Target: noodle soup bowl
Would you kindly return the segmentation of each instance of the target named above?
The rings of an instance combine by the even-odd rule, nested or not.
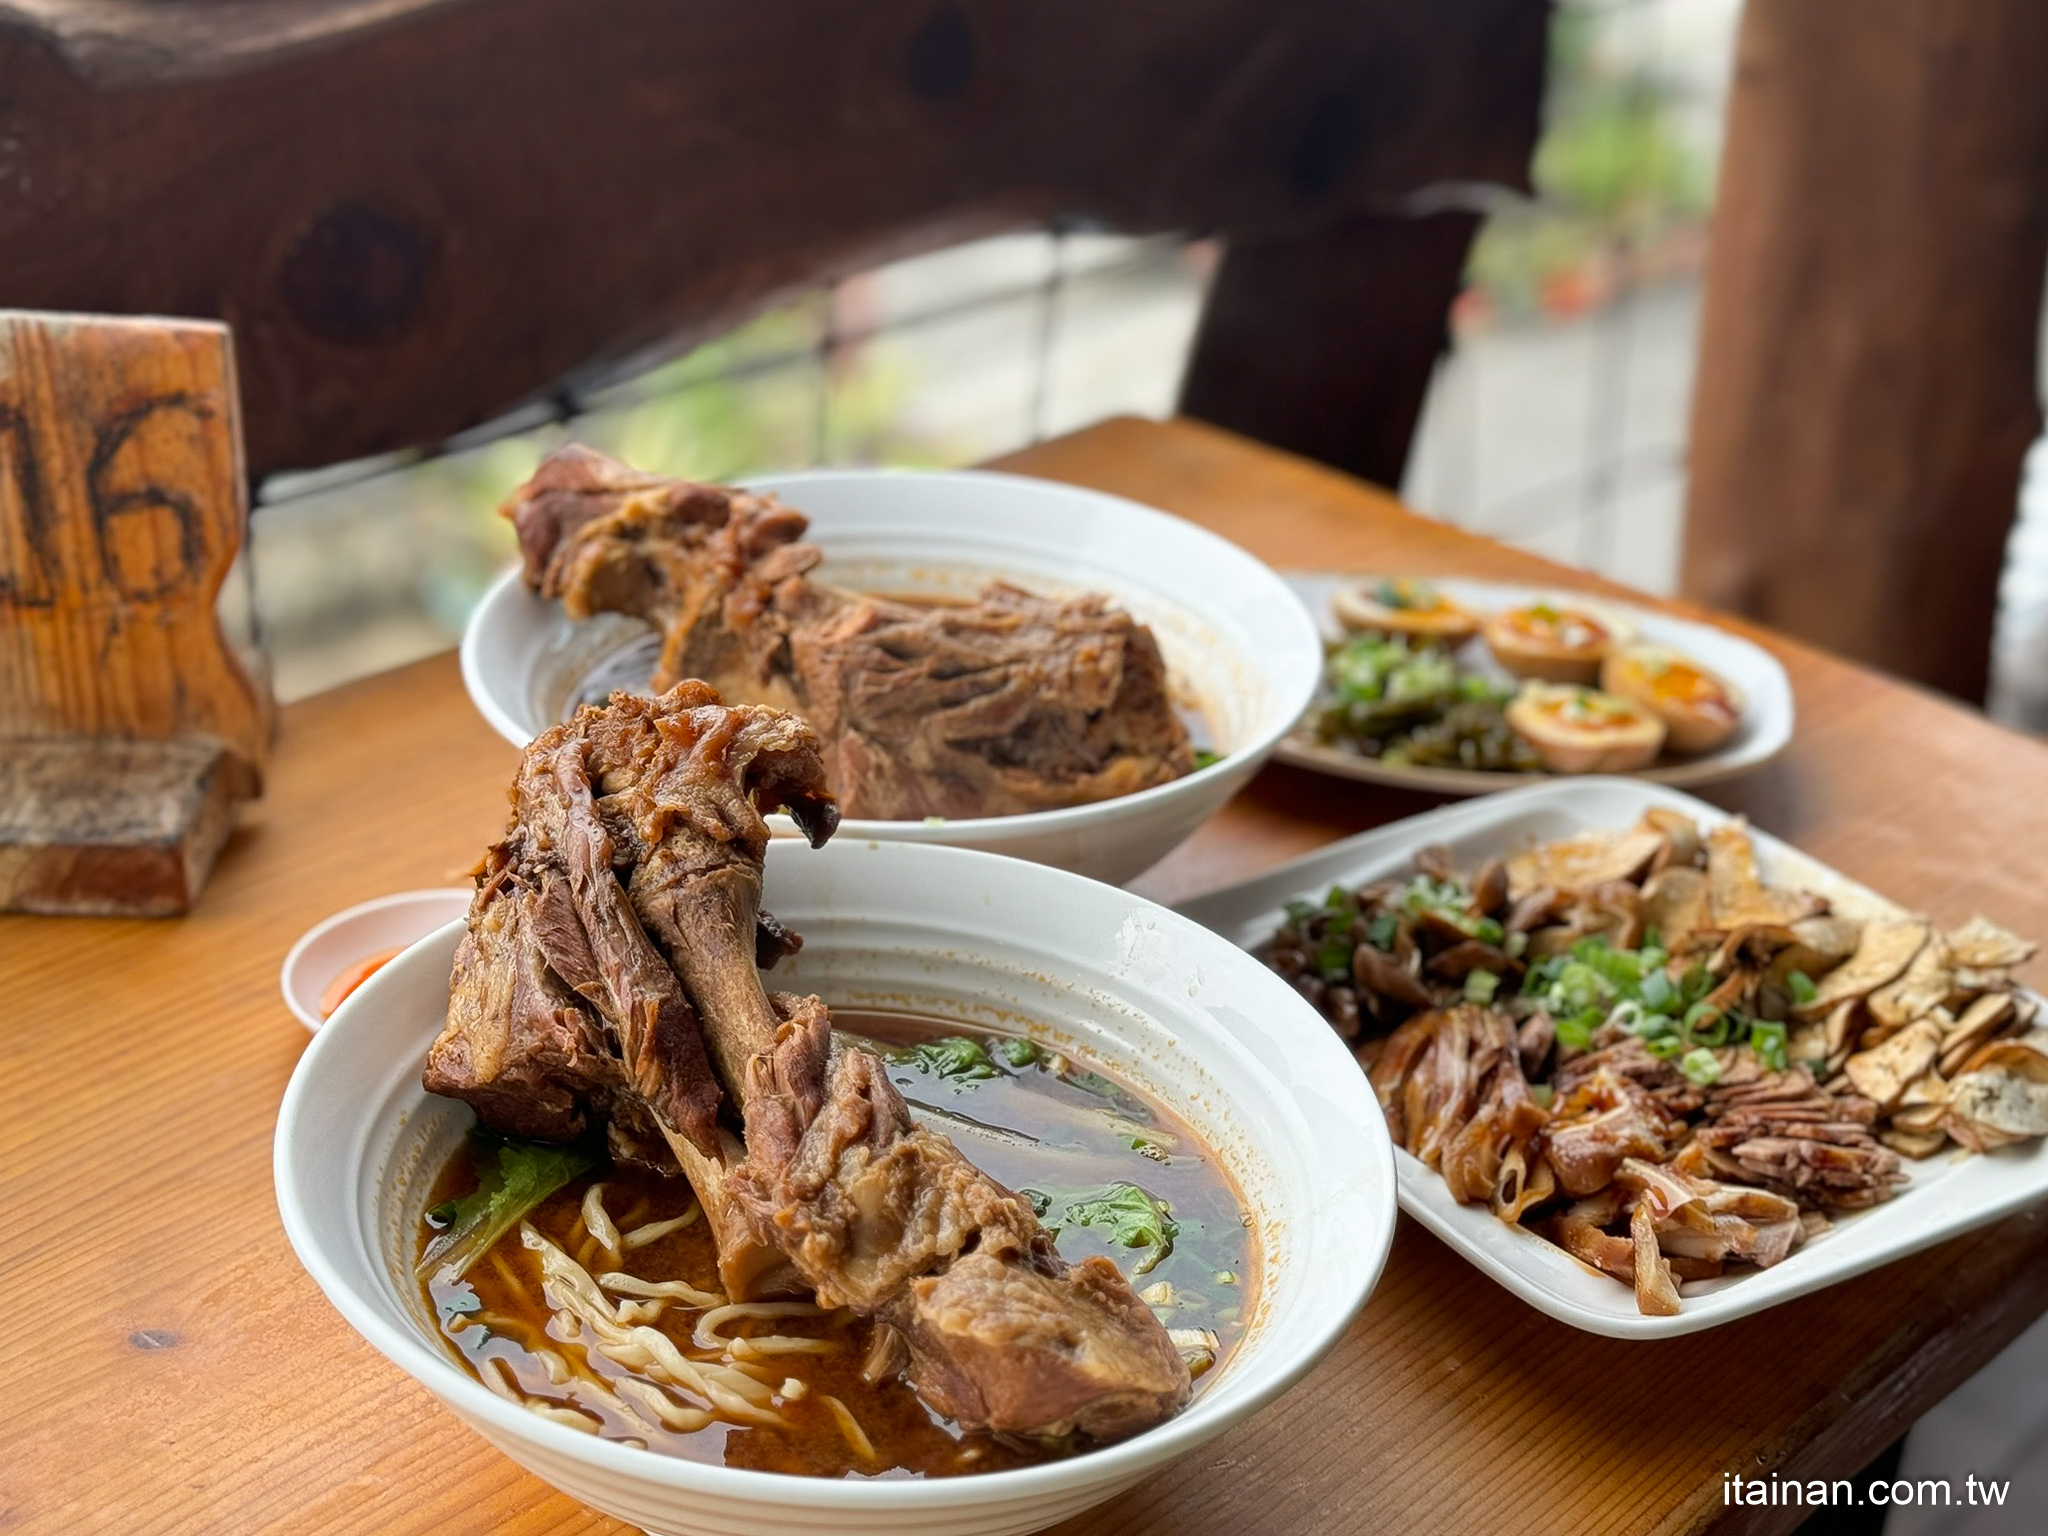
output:
[[[817,993],[837,1007],[909,1011],[1030,1037],[1125,1082],[1181,1117],[1236,1183],[1260,1257],[1244,1334],[1178,1417],[1119,1444],[1025,1468],[942,1478],[815,1479],[692,1461],[590,1437],[493,1394],[452,1356],[412,1275],[416,1239],[435,1174],[472,1122],[468,1107],[423,1092],[419,1067],[443,1020],[459,922],[422,940],[355,991],[308,1046],[284,1098],[275,1143],[275,1176],[284,1228],[306,1269],[350,1325],[487,1440],[545,1481],[590,1505],[657,1533],[907,1532],[989,1536],[1040,1529],[1102,1501],[1228,1431],[1298,1381],[1344,1331],[1377,1282],[1393,1232],[1395,1185],[1390,1140],[1363,1076],[1316,1011],[1257,960],[1192,922],[1122,890],[1044,866],[961,849],[845,837],[816,852],[789,841],[770,846],[764,904],[805,937],[804,949],[770,976],[774,988]]]
[[[953,601],[972,600],[990,581],[1004,581],[1053,598],[1100,592],[1149,628],[1160,647],[1174,701],[1214,761],[1166,784],[1090,804],[997,816],[919,820],[847,819],[842,836],[944,844],[1002,853],[1117,882],[1128,881],[1165,856],[1249,780],[1307,709],[1321,675],[1324,654],[1315,621],[1294,589],[1249,553],[1190,521],[1103,492],[1012,474],[972,471],[832,470],[754,478],[746,484],[773,493],[811,520],[807,539],[824,554],[818,578],[858,591]],[[612,687],[645,688],[660,642],[645,622],[613,613],[572,621],[560,604],[531,592],[515,568],[488,590],[466,628],[460,659],[466,688],[481,713],[503,737],[520,746]]]

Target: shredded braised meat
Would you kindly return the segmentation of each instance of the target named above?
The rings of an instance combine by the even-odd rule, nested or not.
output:
[[[768,810],[785,809],[820,843],[838,822],[817,733],[786,711],[725,703],[707,684],[687,681],[656,700],[619,695],[535,740],[514,783],[512,826],[487,856],[453,975],[448,1021],[425,1066],[428,1089],[468,1100],[487,1126],[526,1136],[568,1140],[603,1122],[617,1154],[680,1165],[702,1199],[732,1298],[805,1291],[877,1321],[877,1359],[897,1362],[928,1404],[966,1427],[1038,1439],[1120,1439],[1172,1414],[1189,1396],[1189,1370],[1163,1327],[1106,1259],[1067,1265],[1027,1203],[976,1168],[944,1136],[916,1126],[878,1060],[863,1049],[835,1045],[828,1011],[817,998],[765,992],[757,969],[799,942],[759,909]]]
[[[1090,803],[1170,782],[1194,768],[1193,746],[1169,696],[1163,662],[1151,631],[1098,595],[1055,600],[993,582],[974,603],[925,606],[847,591],[812,577],[821,552],[801,540],[807,520],[772,496],[646,475],[585,447],[569,446],[550,455],[505,505],[519,535],[528,584],[578,618],[612,610],[646,619],[664,634],[654,689],[687,677],[707,679],[730,698],[798,712],[820,733],[828,774],[848,815],[889,819],[992,816]]]

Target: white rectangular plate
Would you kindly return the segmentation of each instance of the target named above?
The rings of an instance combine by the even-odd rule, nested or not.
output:
[[[1619,1338],[1665,1338],[1706,1329],[1845,1280],[2048,1198],[2048,1151],[2036,1141],[1979,1157],[1952,1147],[1906,1166],[1912,1180],[1892,1200],[1867,1212],[1838,1218],[1835,1228],[1770,1269],[1682,1285],[1682,1312],[1669,1318],[1640,1315],[1630,1287],[1589,1271],[1544,1239],[1498,1220],[1487,1208],[1455,1202],[1438,1174],[1396,1146],[1399,1205],[1488,1275],[1544,1313],[1587,1331]],[[1254,878],[1182,904],[1181,912],[1248,949],[1269,938],[1288,899],[1320,897],[1335,882],[1349,886],[1410,873],[1413,852],[1434,842],[1449,846],[1463,868],[1544,841],[1595,829],[1626,828],[1651,806],[1681,811],[1706,828],[1733,820],[1730,814],[1682,792],[1631,778],[1586,778],[1548,782],[1446,807],[1353,837]],[[1865,917],[1899,912],[1900,907],[1766,833],[1751,829],[1760,869],[1766,880],[1823,893],[1846,916]]]

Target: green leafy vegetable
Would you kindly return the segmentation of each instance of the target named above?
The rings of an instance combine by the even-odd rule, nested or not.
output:
[[[415,1270],[421,1276],[435,1275],[450,1280],[460,1278],[500,1237],[549,1196],[594,1165],[595,1157],[583,1148],[530,1142],[477,1130],[471,1132],[472,1156],[479,1180],[476,1190],[436,1209],[450,1211],[446,1227],[428,1244]]]
[[[1786,977],[1789,992],[1796,1005],[1803,1006],[1812,1002],[1818,993],[1817,985],[1809,975],[1799,970],[1792,970]]]
[[[1194,752],[1194,765],[1196,770],[1207,768],[1223,760],[1223,754],[1207,748],[1197,748]]]
[[[1068,1224],[1103,1229],[1115,1245],[1146,1250],[1134,1266],[1133,1274],[1145,1275],[1169,1255],[1180,1230],[1165,1203],[1137,1185],[1118,1181],[1099,1191],[1069,1200],[1059,1221],[1047,1225],[1055,1234]]]
[[[1108,1102],[1129,1119],[1142,1125],[1149,1124],[1156,1119],[1150,1108],[1142,1101],[1099,1073],[1075,1067],[1065,1055],[1053,1054],[1045,1057],[1045,1065],[1062,1083]]]
[[[1036,1063],[1041,1057],[1040,1048],[1031,1040],[1013,1037],[1001,1037],[996,1042],[996,1051],[1011,1068],[1022,1068]]]
[[[887,1053],[889,1061],[941,1079],[969,1082],[993,1078],[1004,1075],[980,1042],[964,1036],[949,1036],[894,1048]]]
[[[1467,974],[1464,984],[1464,996],[1467,1001],[1475,1004],[1486,1005],[1492,1002],[1500,983],[1499,974],[1482,969],[1475,969]]]

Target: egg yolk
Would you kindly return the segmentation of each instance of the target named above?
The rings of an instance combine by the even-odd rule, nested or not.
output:
[[[1731,706],[1726,690],[1719,680],[1697,667],[1683,661],[1673,660],[1652,664],[1648,669],[1649,690],[1658,700],[1698,708],[1726,710]]]
[[[1540,604],[1510,613],[1506,618],[1510,627],[1527,636],[1571,649],[1588,649],[1608,640],[1608,630],[1590,615]]]
[[[1641,720],[1641,711],[1628,700],[1587,690],[1575,690],[1570,693],[1545,699],[1539,707],[1542,713],[1580,731],[1625,728]]]
[[[1449,609],[1452,605],[1435,587],[1425,582],[1404,580],[1390,580],[1381,583],[1374,595],[1384,607],[1394,610],[1419,613],[1437,613]]]

